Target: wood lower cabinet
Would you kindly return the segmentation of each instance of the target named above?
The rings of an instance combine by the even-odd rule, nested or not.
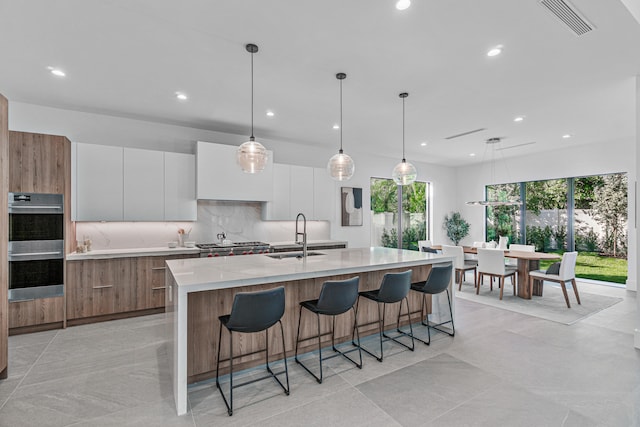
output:
[[[165,305],[165,260],[194,257],[198,255],[173,255],[123,258],[76,260],[67,262],[67,272],[68,278],[66,286],[67,300],[67,320],[72,321],[83,319],[105,320],[110,318],[121,317],[131,314],[143,314],[147,311],[155,309],[163,309]]]
[[[158,257],[154,256],[150,257],[141,257],[137,258],[138,281],[137,285],[138,305],[139,309],[161,308],[165,307],[165,292],[166,286],[165,281],[166,265],[164,261],[178,259],[191,258],[195,255],[174,255],[176,256]]]
[[[9,325],[11,334],[20,333],[24,331],[34,331],[40,329],[41,326],[49,325],[55,327],[61,327],[64,321],[64,296],[56,297],[36,299],[25,301],[17,301],[9,303]]]

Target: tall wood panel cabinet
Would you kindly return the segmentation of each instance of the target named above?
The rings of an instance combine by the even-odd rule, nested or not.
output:
[[[8,375],[8,318],[9,314],[8,301],[8,276],[7,272],[8,260],[8,199],[7,194],[9,190],[9,168],[8,164],[9,156],[8,106],[8,101],[4,96],[0,95],[0,330],[0,379],[5,379]]]
[[[71,221],[71,143],[66,137],[62,136],[10,131],[8,141],[9,150],[8,179],[8,188],[3,197],[4,203],[8,192],[64,194],[64,215],[65,253],[73,252],[76,243],[75,228]],[[8,317],[10,334],[60,327],[65,325],[65,308],[64,297],[54,297],[25,301],[9,302]],[[2,212],[6,212],[6,208],[0,208]],[[8,241],[6,236],[2,242]]]

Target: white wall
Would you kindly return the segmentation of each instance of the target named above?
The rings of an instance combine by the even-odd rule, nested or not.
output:
[[[558,178],[574,177],[621,172],[627,172],[629,177],[628,214],[630,227],[632,227],[635,207],[634,178],[636,174],[636,154],[635,141],[631,138],[626,141],[617,141],[556,150],[553,154],[547,153],[532,154],[525,157],[509,158],[508,176],[502,160],[496,163],[494,179],[492,183],[491,171],[487,164],[457,168],[457,208],[471,224],[471,231],[469,236],[463,240],[463,244],[470,244],[474,241],[484,240],[484,208],[479,206],[471,206],[464,204],[471,200],[482,200],[484,196],[484,188],[485,184],[529,181]],[[628,234],[629,238],[628,258],[629,262],[627,289],[637,290],[637,263],[633,262],[637,255],[635,230],[630,229]]]
[[[11,101],[9,116],[9,129],[19,131],[63,135],[75,142],[132,147],[136,148],[189,153],[195,153],[195,142],[202,141],[238,145],[247,139],[247,135],[236,135],[167,124],[53,108]],[[345,151],[354,158],[356,169],[354,177],[347,182],[336,182],[334,195],[326,195],[340,201],[340,186],[362,187],[364,204],[363,227],[342,227],[338,202],[335,214],[331,221],[331,239],[348,241],[350,247],[370,247],[370,202],[369,181],[370,177],[390,178],[393,167],[400,159],[385,158],[367,152],[365,146],[359,151],[355,150],[345,141]],[[444,215],[453,209],[456,203],[455,171],[451,168],[421,163],[414,163],[418,171],[418,180],[433,182],[433,233],[432,238],[434,242],[446,242],[446,237],[441,226]],[[328,160],[337,151],[338,145],[323,147],[262,139],[257,139],[274,152],[274,162],[317,167],[325,167]]]

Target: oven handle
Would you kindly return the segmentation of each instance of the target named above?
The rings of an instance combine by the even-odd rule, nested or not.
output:
[[[62,255],[62,252],[58,251],[53,251],[51,252],[35,252],[31,253],[9,254],[9,257],[20,257],[31,256],[52,255]]]
[[[62,206],[52,205],[25,205],[23,206],[9,205],[9,209],[11,210],[20,209],[63,209]]]

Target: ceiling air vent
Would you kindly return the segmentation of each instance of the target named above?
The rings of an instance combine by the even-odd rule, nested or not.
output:
[[[480,128],[478,129],[477,129],[469,131],[454,135],[449,136],[443,139],[449,140],[464,136],[478,132],[480,132],[486,130],[486,128]]]
[[[584,18],[575,8],[575,7],[566,1],[562,0],[540,0],[539,3],[547,9],[556,17],[561,21],[575,34],[579,36],[583,35],[593,30],[595,27]]]

